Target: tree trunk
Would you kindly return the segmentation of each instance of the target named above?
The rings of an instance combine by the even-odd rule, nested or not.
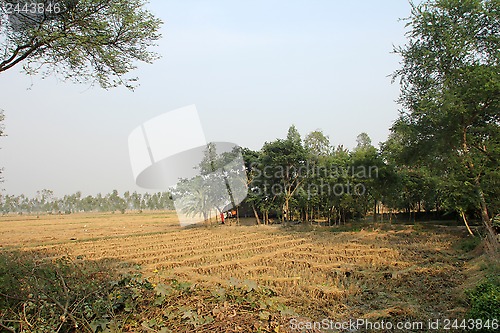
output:
[[[285,211],[286,217],[284,215],[283,222],[285,221],[285,218],[287,222],[288,221],[290,220],[289,217],[289,198],[286,198],[285,203]]]
[[[328,224],[328,226],[331,226],[331,221],[332,211],[331,206],[328,210],[327,218]]]
[[[256,219],[257,225],[260,225],[261,224],[259,216],[254,204],[252,204],[252,208]]]
[[[496,234],[491,224],[488,213],[486,201],[484,196],[484,192],[482,190],[480,186],[479,179],[476,178],[476,182],[477,192],[480,200],[481,212],[481,216],[484,227],[485,226],[487,233],[487,241],[489,249],[494,253],[498,253],[499,249],[499,243],[497,239]]]
[[[460,210],[460,214],[466,226],[468,231],[471,236],[474,236],[474,234],[470,228],[466,218],[465,214],[463,210]]]
[[[475,174],[475,167],[468,153],[469,151],[467,140],[467,130],[468,129],[464,128],[463,133],[463,148],[465,155],[465,164],[474,180],[477,193],[480,203],[481,216],[482,222],[486,229],[487,233],[487,245],[489,250],[495,254],[497,254],[499,250],[499,244],[497,239],[496,234],[492,226],[490,221],[486,202],[485,198],[484,193],[481,187],[480,176]]]
[[[240,225],[239,210],[239,206],[236,206],[236,212],[237,218],[236,225],[240,226],[238,225]]]

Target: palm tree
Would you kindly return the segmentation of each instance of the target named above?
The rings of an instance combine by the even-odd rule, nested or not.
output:
[[[174,196],[178,198],[177,203],[181,208],[182,213],[192,217],[203,216],[203,221],[207,221],[209,213],[211,209],[209,201],[209,194],[202,176],[197,176],[189,180],[183,180],[177,184],[177,186],[174,192]]]

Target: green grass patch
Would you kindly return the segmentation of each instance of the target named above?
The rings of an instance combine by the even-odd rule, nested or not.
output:
[[[456,247],[457,249],[467,253],[472,251],[476,249],[482,241],[481,237],[468,235],[467,237],[457,243]]]
[[[466,291],[466,293],[470,307],[468,314],[468,318],[482,324],[483,327],[477,327],[476,332],[498,332],[498,328],[500,327],[500,277],[497,275],[489,275],[487,278],[473,289]]]
[[[350,224],[338,225],[337,225],[330,227],[330,231],[335,233],[342,232],[360,232],[368,227],[370,227],[370,225],[366,224],[364,225],[360,224],[356,224],[348,223]]]

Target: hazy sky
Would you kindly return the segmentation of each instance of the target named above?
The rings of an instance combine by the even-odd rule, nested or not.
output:
[[[171,110],[192,104],[197,106],[207,139],[211,141],[227,141],[258,150],[264,142],[285,137],[289,126],[294,123],[303,136],[319,128],[330,137],[332,144],[353,147],[359,132],[367,132],[376,144],[386,139],[391,125],[398,115],[398,106],[395,102],[400,87],[388,77],[399,65],[399,57],[391,52],[394,45],[405,44],[404,23],[397,20],[409,16],[410,6],[406,0],[359,0],[355,1],[317,0],[285,1],[272,0],[254,1],[198,1],[186,0],[168,1],[152,0],[148,7],[164,21],[163,38],[156,49],[163,57],[152,65],[142,64],[136,72],[140,79],[140,87],[133,93],[122,87],[106,91],[100,88],[61,82],[53,78],[27,77],[14,68],[0,75],[0,108],[5,111],[7,137],[0,139],[0,167],[4,166],[4,193],[33,195],[39,189],[52,189],[59,196],[81,190],[85,195],[111,191],[140,190],[134,183],[129,160],[127,141],[130,132],[146,120]]]

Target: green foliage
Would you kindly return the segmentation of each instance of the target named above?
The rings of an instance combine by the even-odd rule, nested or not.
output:
[[[137,60],[150,63],[159,56],[148,50],[160,37],[159,30],[162,22],[156,18],[146,9],[144,0],[64,0],[56,2],[61,5],[57,14],[37,13],[29,15],[0,12],[0,18],[5,28],[1,30],[0,63],[0,73],[22,63],[24,72],[31,74],[37,73],[41,67],[45,69],[44,74],[56,73],[67,81],[98,83],[103,89],[123,85],[133,90],[135,78],[124,79],[124,75],[135,69]]]
[[[258,164],[260,171],[254,182],[261,197],[260,204],[260,210],[267,212],[274,209],[283,220],[289,220],[291,216],[292,210],[293,198],[296,194],[304,180],[305,176],[304,171],[302,168],[306,163],[307,155],[302,143],[301,137],[296,128],[292,125],[288,131],[287,139],[278,139],[272,142],[266,142],[263,147],[259,155]]]
[[[466,252],[470,252],[477,248],[477,247],[481,242],[482,241],[481,237],[477,236],[472,236],[468,235],[468,237],[460,241],[459,245],[458,243],[458,248],[463,251]]]
[[[200,162],[196,167],[200,172],[190,178],[180,178],[172,192],[176,202],[178,211],[193,217],[201,217],[203,221],[207,221],[213,212],[217,215],[228,209],[235,208],[245,197],[247,193],[247,180],[245,176],[240,174],[242,161],[241,148],[231,145],[217,144],[212,142],[207,144],[203,151],[203,156]]]
[[[276,293],[270,289],[259,286],[253,281],[230,280],[227,286],[222,286],[212,289],[173,279],[164,279],[157,283],[142,277],[138,270],[122,266],[119,273],[117,263],[108,261],[94,262],[55,256],[51,253],[23,252],[1,252],[0,257],[0,327],[10,330],[29,333],[62,332],[128,332],[144,330],[162,332],[188,332],[202,329],[206,332],[215,331],[225,331],[225,327],[237,320],[242,320],[239,324],[248,331],[258,329],[264,332],[271,332],[284,320],[283,316],[289,315],[293,312],[275,300]]]
[[[366,228],[366,226],[364,226],[364,227],[358,224],[343,224],[345,225],[340,225],[333,227],[330,231],[335,233],[348,232],[360,232]]]
[[[356,140],[357,142],[356,150],[358,150],[369,149],[370,147],[374,147],[372,145],[371,139],[368,135],[367,133],[363,132],[358,135]]]
[[[467,295],[469,300],[470,308],[467,316],[472,319],[482,319],[483,323],[489,320],[496,320],[497,324],[500,319],[500,278],[497,276],[490,276],[487,280],[481,283],[472,290],[467,291]],[[497,330],[491,328],[487,329],[475,330],[479,332],[493,332]]]
[[[41,191],[37,191],[37,197],[31,198],[24,195],[17,196],[11,195],[0,195],[0,212],[4,214],[12,213],[16,213],[20,214],[25,213],[41,213],[56,214],[61,213],[70,214],[76,212],[113,212],[117,211],[124,213],[128,210],[174,210],[173,200],[170,193],[166,192],[148,193],[142,194],[135,192],[131,193],[127,190],[123,195],[119,195],[117,189],[104,196],[100,193],[95,196],[90,195],[83,197],[81,192],[79,192],[59,198],[55,197],[53,191],[45,189]]]
[[[487,209],[492,213],[496,213],[500,206],[498,195],[500,148],[500,122],[498,116],[500,105],[500,54],[498,50],[500,43],[499,24],[500,16],[498,0],[428,0],[412,6],[411,16],[407,20],[407,45],[394,49],[402,58],[402,67],[394,73],[394,80],[399,79],[401,86],[400,103],[403,109],[399,118],[394,124],[389,139],[384,146],[388,156],[402,172],[439,175],[429,183],[432,187],[418,195],[421,202],[425,195],[439,207],[451,211],[475,210],[481,213],[482,220],[491,234]]]
[[[496,228],[500,229],[500,214],[494,217],[492,221],[492,225]]]
[[[291,125],[286,139],[278,139],[271,142],[266,142],[260,151],[242,150],[248,177],[249,194],[246,201],[252,208],[256,217],[260,211],[266,224],[271,211],[282,220],[300,220],[304,222],[312,222],[325,219],[329,225],[365,217],[373,207],[375,203],[392,204],[391,193],[395,191],[398,180],[393,166],[388,165],[380,151],[371,144],[371,140],[365,132],[360,135],[358,147],[351,152],[341,146],[333,150],[328,138],[319,130],[309,133],[303,143],[295,127]]]
[[[112,297],[114,291],[111,282],[113,278],[112,271],[102,263],[74,261],[67,257],[54,258],[39,253],[17,252],[2,252],[0,256],[0,293],[2,297],[0,301],[1,315],[0,324],[17,331],[23,326],[23,332],[68,332],[76,328],[84,328],[90,322],[106,314],[112,313],[119,305],[116,297]]]
[[[332,148],[330,142],[329,137],[324,135],[322,131],[318,130],[312,132],[307,135],[304,141],[304,146],[306,150],[310,156],[318,158],[327,156],[331,154]]]

